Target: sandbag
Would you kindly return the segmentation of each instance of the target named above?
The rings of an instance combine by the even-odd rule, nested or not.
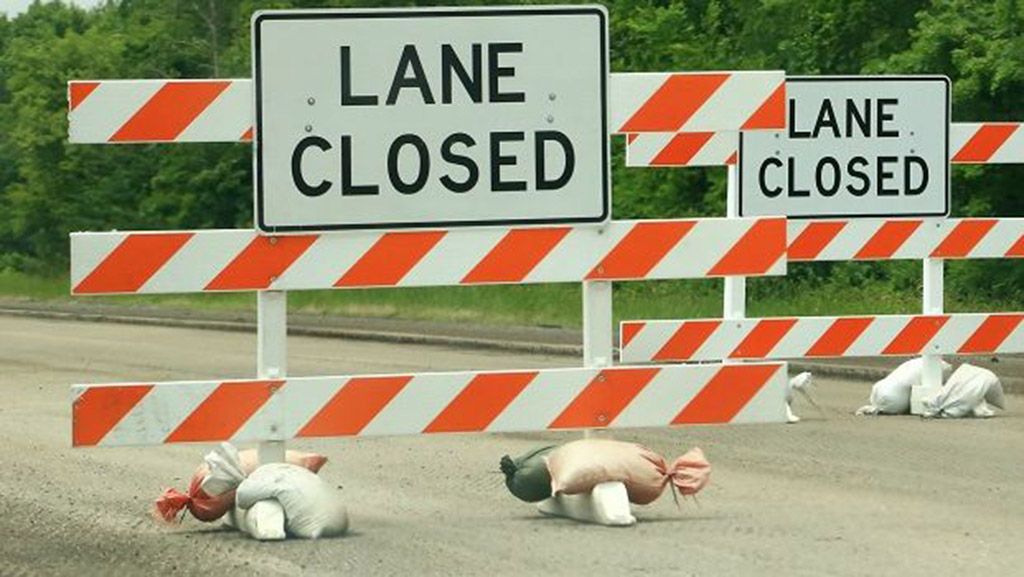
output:
[[[166,489],[156,501],[151,514],[155,519],[170,523],[180,522],[179,514],[186,508],[197,519],[204,522],[212,522],[224,516],[234,505],[235,495],[233,489],[213,495],[203,490],[202,485],[211,474],[210,464],[205,460],[194,472],[188,490],[184,494],[173,488]],[[233,453],[237,456],[234,465],[244,475],[248,475],[259,466],[258,451],[252,450],[235,451],[231,445],[225,443],[206,456],[215,454],[219,457]],[[327,457],[317,454],[288,450],[286,454],[286,461],[316,473],[327,461]],[[222,482],[227,477],[221,477]],[[225,481],[222,487],[229,483]]]
[[[921,386],[924,362],[922,358],[916,358],[906,361],[900,365],[888,375],[873,385],[869,399],[869,404],[858,409],[855,414],[862,415],[893,414],[909,414],[911,404],[911,389],[915,386]],[[947,380],[952,370],[952,365],[942,360],[942,377],[943,381]]]
[[[553,450],[556,446],[546,446],[526,453],[514,459],[507,455],[503,456],[500,461],[500,468],[505,476],[505,483],[509,491],[520,500],[527,502],[537,502],[551,497],[551,478],[544,457]]]
[[[696,494],[706,486],[710,477],[710,465],[699,448],[692,449],[669,465],[662,456],[649,449],[638,444],[602,439],[584,439],[565,444],[553,450],[545,457],[551,477],[551,494],[578,494],[590,491],[598,484],[611,481],[619,481],[625,485],[630,502],[637,504],[648,504],[658,498],[669,483],[684,496]]]
[[[249,509],[264,500],[276,500],[284,510],[286,533],[291,536],[312,539],[340,535],[346,532],[348,527],[348,516],[338,491],[317,475],[302,467],[286,463],[274,463],[261,466],[251,473],[236,489],[237,506],[242,509]]]
[[[994,412],[988,407],[989,403],[1000,408],[1004,408],[1004,396],[1001,383],[996,375],[992,371],[964,363],[950,377],[938,393],[928,398],[923,399],[923,416],[930,418],[952,418],[975,417],[985,418],[994,416]]]
[[[254,503],[249,509],[243,509],[236,506],[226,518],[229,525],[245,533],[258,540],[282,540],[286,538],[285,524],[286,520],[284,510],[280,503],[274,499],[268,499]]]
[[[802,396],[813,406],[820,409],[810,393],[813,387],[813,377],[811,373],[805,371],[791,378],[788,382],[786,392],[786,409],[787,423],[793,424],[800,421],[800,417],[795,414],[792,409],[795,393],[799,393]]]

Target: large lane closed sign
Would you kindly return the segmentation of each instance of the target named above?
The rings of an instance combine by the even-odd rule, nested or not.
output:
[[[744,216],[779,215],[802,217],[946,216],[949,211],[949,144],[950,108],[948,77],[787,77],[787,131],[740,134],[740,214]]]
[[[608,218],[610,189],[607,119],[607,15],[602,7],[472,9],[296,11],[260,11],[253,18],[254,75],[256,86],[256,221],[263,232],[376,228],[602,222]]]

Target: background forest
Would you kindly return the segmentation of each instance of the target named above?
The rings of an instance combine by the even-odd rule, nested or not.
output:
[[[413,6],[421,3],[405,1],[110,0],[92,10],[39,0],[16,18],[0,16],[0,278],[62,279],[67,275],[69,230],[172,229],[252,226],[251,147],[232,144],[101,146],[67,144],[66,82],[70,79],[249,77],[249,20],[254,9],[365,6]],[[790,75],[923,73],[948,75],[952,79],[954,121],[1024,120],[1024,7],[1016,0],[624,0],[605,3],[610,13],[612,71],[784,69]],[[615,142],[614,218],[674,217],[724,214],[725,169],[624,169],[621,142]],[[843,312],[838,291],[871,290],[873,305],[890,298],[912,304],[919,298],[920,262],[869,265],[842,263],[792,266],[787,279],[761,279],[752,283],[753,297],[781,297],[804,287],[826,304],[806,307],[817,312]],[[957,166],[953,172],[953,216],[1024,216],[1024,196],[1019,192],[1024,166]],[[978,307],[1024,303],[1024,268],[1013,262],[964,262],[948,266],[947,289],[953,304]],[[636,283],[623,290],[640,296],[678,290],[680,284]],[[502,4],[493,0],[447,4]]]

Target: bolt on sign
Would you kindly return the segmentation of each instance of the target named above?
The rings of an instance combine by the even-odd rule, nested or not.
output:
[[[253,15],[256,144],[255,169],[256,222],[263,232],[353,229],[604,222],[608,218],[610,190],[607,114],[607,14],[601,6],[400,10],[266,11]]]
[[[945,76],[912,76],[908,77],[796,77],[787,79],[787,129],[785,133],[740,133],[740,215],[783,215],[793,217],[944,216],[949,213],[949,170],[950,82]]]

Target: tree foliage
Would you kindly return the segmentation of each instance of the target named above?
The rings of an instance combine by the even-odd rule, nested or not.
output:
[[[0,18],[0,267],[45,272],[67,267],[67,232],[78,230],[204,228],[252,225],[251,152],[248,147],[228,144],[191,145],[84,146],[67,144],[66,83],[69,79],[249,77],[249,23],[253,10],[268,8],[408,6],[425,3],[408,0],[327,1],[309,0],[111,0],[91,10],[39,0],[17,17]],[[609,2],[612,71],[780,69],[792,75],[922,73],[947,75],[953,80],[955,121],[1024,120],[1024,5],[1017,0],[621,0]],[[720,169],[643,170],[622,168],[622,142],[615,143],[614,213],[617,219],[724,214],[725,173]],[[957,168],[954,172],[954,215],[1024,215],[1024,199],[1016,185],[1024,174],[1019,166]],[[980,283],[990,290],[1018,294],[1024,275],[1005,263],[956,268],[962,282],[999,275],[1000,283]],[[836,274],[855,282],[866,275],[906,283],[906,272],[878,269],[852,274],[842,267],[820,267],[802,275]]]

